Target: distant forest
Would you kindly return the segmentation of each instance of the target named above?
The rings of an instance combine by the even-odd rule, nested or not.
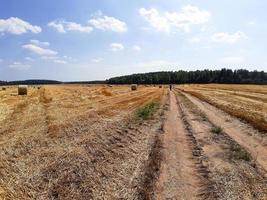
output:
[[[22,84],[29,85],[34,85],[49,84],[60,84],[63,82],[52,80],[46,80],[32,79],[34,80],[30,80],[14,81],[0,81],[0,85],[24,85]]]
[[[63,82],[52,80],[37,80],[11,81],[0,81],[0,85],[16,85],[23,84],[30,85],[53,84],[116,84],[173,84],[196,83],[215,83],[238,84],[267,84],[267,73],[263,71],[250,71],[242,69],[237,70],[225,69],[220,70],[208,70],[186,71],[179,70],[181,71],[156,72],[135,74],[111,78],[107,80],[99,81],[83,81],[67,82]]]
[[[105,81],[80,81],[68,82],[64,82],[52,80],[45,80],[34,79],[30,80],[14,81],[0,81],[0,85],[40,85],[47,84],[45,85],[52,84],[103,84],[107,82]]]
[[[107,81],[108,84],[173,84],[196,83],[214,83],[237,84],[267,84],[267,73],[263,71],[250,71],[242,69],[237,70],[225,69],[219,70],[208,70],[186,71],[182,71],[156,72],[146,73],[129,75],[125,76],[115,77],[108,80]]]

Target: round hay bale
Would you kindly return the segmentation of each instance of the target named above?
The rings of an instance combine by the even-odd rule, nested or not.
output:
[[[4,86],[2,89],[3,91],[7,89],[5,88]]]
[[[104,87],[101,91],[101,93],[105,96],[112,96],[112,93],[105,88]]]
[[[18,88],[18,95],[27,95],[28,87],[27,85],[19,85]]]
[[[132,84],[131,87],[132,92],[133,91],[137,90],[137,84]]]
[[[162,88],[161,84],[159,87],[160,88]]]

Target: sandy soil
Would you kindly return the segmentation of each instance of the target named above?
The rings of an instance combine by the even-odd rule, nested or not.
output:
[[[167,119],[164,126],[164,133],[163,152],[164,158],[158,184],[158,192],[157,199],[197,199],[197,195],[199,187],[198,183],[199,179],[194,168],[195,165],[192,159],[192,151],[190,145],[187,140],[188,139],[186,135],[187,134],[182,121],[182,117],[178,107],[175,95],[172,91],[170,94],[170,110],[168,114]]]

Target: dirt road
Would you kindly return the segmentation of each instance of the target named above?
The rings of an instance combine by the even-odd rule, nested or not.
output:
[[[247,136],[239,131],[239,125],[231,129],[230,122],[228,121],[228,127],[224,125],[225,120],[220,120],[220,123],[226,132],[219,135],[215,135],[210,130],[218,124],[219,111],[214,112],[201,109],[198,102],[187,95],[183,95],[175,91],[170,93],[170,106],[164,126],[163,149],[163,158],[156,189],[156,199],[211,199],[229,200],[230,199],[266,199],[266,189],[264,175],[254,168],[252,162],[233,157],[234,154],[233,149],[238,147],[240,152],[246,152],[246,148],[252,154],[249,147],[236,136]],[[264,165],[264,156],[258,156],[257,164]],[[253,148],[258,151],[259,145]],[[236,134],[234,137],[228,132]],[[257,140],[250,139],[254,142]]]
[[[182,116],[178,106],[175,95],[172,91],[170,94],[170,108],[164,128],[165,132],[164,135],[163,152],[164,156],[160,175],[158,185],[158,190],[157,199],[196,199],[198,190],[199,189],[198,184],[199,179],[194,168],[194,162],[191,156],[191,148],[186,134],[187,134],[182,120]]]

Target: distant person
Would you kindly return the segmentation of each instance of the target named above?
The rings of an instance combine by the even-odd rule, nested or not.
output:
[[[170,90],[172,90],[172,85],[169,85]]]

